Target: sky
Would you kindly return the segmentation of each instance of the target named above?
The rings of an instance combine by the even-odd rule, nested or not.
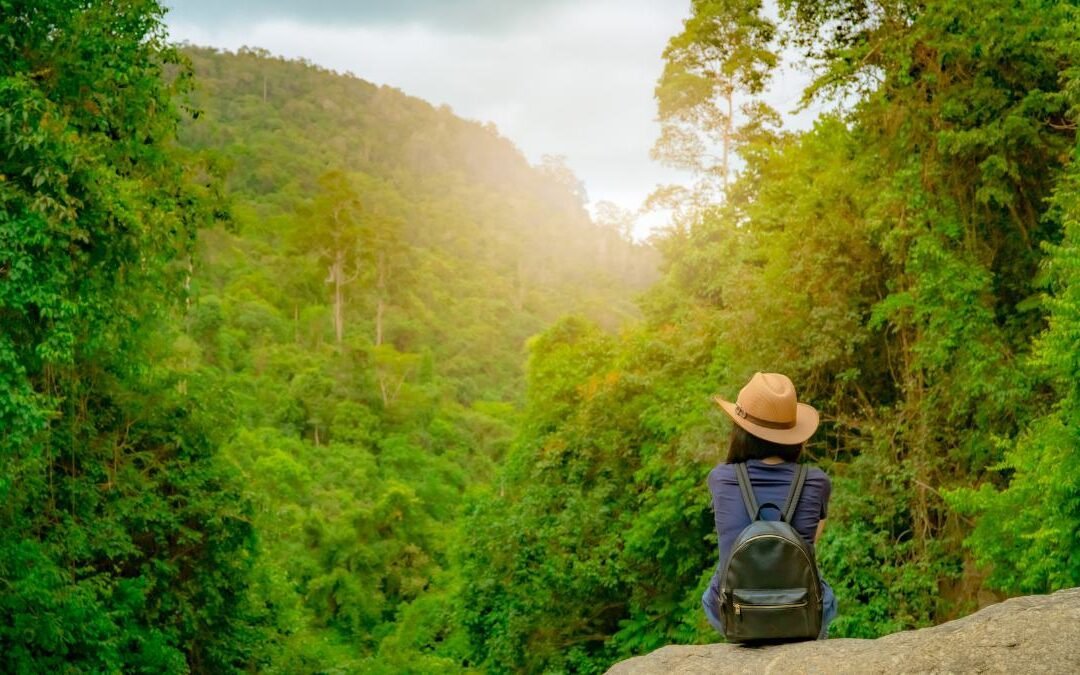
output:
[[[689,13],[688,0],[308,0],[165,0],[171,39],[232,50],[243,46],[260,47],[284,57],[299,58],[376,83],[389,85],[437,105],[448,104],[460,117],[492,123],[536,164],[545,155],[560,155],[585,185],[591,207],[604,200],[634,212],[658,184],[689,183],[690,177],[651,160],[648,153],[659,132],[653,90],[662,68],[662,51]],[[803,73],[782,71],[765,99],[785,115],[794,108],[808,77]],[[634,231],[639,239],[667,222],[667,213],[643,215]],[[785,120],[788,128],[808,127],[813,115],[808,111]]]

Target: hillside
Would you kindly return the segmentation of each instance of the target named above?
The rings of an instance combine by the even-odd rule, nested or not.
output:
[[[491,127],[469,122],[394,89],[251,50],[232,54],[188,46],[197,84],[189,104],[199,113],[180,130],[182,144],[205,157],[221,177],[223,225],[202,231],[192,267],[190,307],[172,357],[195,378],[215,383],[235,424],[224,454],[241,471],[257,505],[270,603],[293,608],[293,623],[282,626],[281,663],[286,669],[348,664],[375,650],[405,604],[419,598],[449,565],[447,549],[460,498],[470,487],[490,480],[512,434],[524,384],[523,352],[526,340],[564,313],[581,313],[614,329],[639,315],[632,299],[655,275],[653,251],[589,220],[578,181],[556,161],[535,167]]]
[[[456,380],[463,398],[496,397],[519,381],[522,342],[561,313],[579,311],[612,328],[639,314],[631,298],[655,279],[656,256],[648,247],[631,243],[614,230],[593,224],[584,209],[582,185],[556,158],[534,168],[494,127],[459,119],[447,107],[436,108],[419,99],[305,63],[274,58],[256,49],[230,54],[189,46],[185,52],[195,67],[196,87],[190,103],[198,115],[180,133],[185,146],[210,152],[224,177],[234,222],[231,232],[206,233],[209,263],[202,277],[216,292],[229,282],[216,272],[235,269],[239,261],[213,257],[224,250],[243,255],[248,272],[269,277],[284,259],[320,267],[317,215],[311,211],[327,171],[346,174],[364,215],[375,223],[374,241],[356,242],[359,266],[373,266],[376,244],[394,249],[385,259],[386,278],[376,294],[372,278],[360,279],[346,291],[348,334],[355,339],[376,341],[375,308],[383,299],[384,340],[406,350],[434,349],[436,371]],[[328,293],[315,293],[301,302],[330,304]],[[283,301],[281,310],[294,311],[296,302]]]

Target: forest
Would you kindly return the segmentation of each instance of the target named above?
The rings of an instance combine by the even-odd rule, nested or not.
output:
[[[803,455],[833,477],[833,500],[817,559],[840,602],[831,637],[871,637],[944,622],[1005,597],[1080,586],[1080,5],[1069,1],[693,0],[656,73],[657,161],[689,172],[690,185],[657,189],[651,201],[672,211],[671,223],[642,243],[629,236],[631,214],[607,207],[591,217],[585,187],[559,156],[533,163],[492,125],[467,120],[396,89],[250,47],[231,52],[173,42],[158,0],[0,0],[0,671],[16,673],[600,673],[616,661],[669,644],[716,642],[699,602],[717,559],[706,475],[724,456],[730,426],[711,396],[732,397],[755,370],[787,373],[824,422]],[[822,111],[808,130],[786,130],[764,95],[787,59],[815,73],[801,101]]]

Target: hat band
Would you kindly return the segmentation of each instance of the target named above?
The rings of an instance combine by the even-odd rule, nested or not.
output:
[[[757,417],[747,412],[737,403],[735,405],[735,412],[741,417],[759,426],[772,429],[782,430],[795,428],[797,421],[783,422],[775,422]]]

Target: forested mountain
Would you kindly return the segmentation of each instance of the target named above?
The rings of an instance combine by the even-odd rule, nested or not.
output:
[[[652,250],[589,220],[580,183],[555,159],[535,168],[492,127],[470,122],[393,89],[251,50],[232,54],[187,47],[197,83],[188,103],[197,113],[179,135],[184,145],[208,159],[220,176],[229,223],[203,232],[192,265],[188,312],[176,345],[184,368],[222,382],[236,434],[222,452],[242,472],[258,510],[255,521],[273,587],[264,591],[295,610],[294,622],[279,626],[284,643],[274,664],[287,671],[361,667],[356,659],[372,653],[404,604],[418,597],[448,565],[447,548],[459,500],[469,486],[490,480],[512,432],[524,382],[525,340],[567,312],[580,312],[613,329],[639,314],[631,298],[655,277]]]
[[[269,267],[304,264],[340,275],[344,309],[334,305],[334,286],[309,299],[297,288],[291,307],[317,301],[341,314],[341,339],[391,344],[402,350],[434,349],[437,371],[455,379],[463,399],[503,395],[516,376],[522,341],[562,312],[582,310],[612,328],[638,313],[626,289],[643,289],[654,277],[655,264],[646,247],[629,243],[613,228],[593,225],[583,207],[583,186],[555,157],[534,168],[494,127],[466,121],[397,90],[251,50],[228,55],[202,48],[187,48],[198,82],[190,102],[198,117],[184,127],[181,140],[192,149],[209,150],[224,174],[235,220],[233,232],[270,248],[249,253],[257,273],[282,281]],[[346,221],[330,223],[330,214],[343,207]],[[211,249],[232,249],[222,241]]]
[[[656,278],[653,247],[628,242],[618,227],[589,220],[582,186],[557,159],[532,166],[495,130],[385,87],[250,49],[234,54],[169,45],[156,2],[53,0],[6,4],[0,19],[0,663],[3,672],[600,672],[615,660],[668,643],[715,640],[698,602],[717,556],[705,476],[722,457],[728,425],[710,397],[733,394],[754,370],[785,371],[824,419],[806,454],[833,476],[833,501],[818,560],[840,599],[833,636],[870,636],[956,617],[992,597],[1080,585],[1080,87],[1080,11],[1071,3],[981,0],[932,3],[781,0],[777,19],[757,1],[694,0],[682,31],[670,39],[656,90],[661,131],[655,157],[696,173],[695,186],[661,193],[677,218],[653,243],[663,257]],[[784,131],[761,95],[779,63],[781,41],[817,74],[805,97],[831,110],[804,132]]]
[[[585,211],[583,187],[557,158],[533,166],[498,132],[386,87],[253,51],[230,54],[167,47],[156,4],[58,3],[13,9],[3,26],[3,163],[0,167],[0,285],[5,391],[2,401],[5,506],[0,564],[3,579],[0,666],[4,671],[203,672],[256,669],[283,672],[356,672],[379,667],[371,658],[403,607],[446,575],[458,504],[469,486],[490,480],[512,434],[524,386],[524,341],[565,312],[579,312],[613,329],[640,315],[631,299],[655,277],[655,253],[611,224],[595,225]]]

